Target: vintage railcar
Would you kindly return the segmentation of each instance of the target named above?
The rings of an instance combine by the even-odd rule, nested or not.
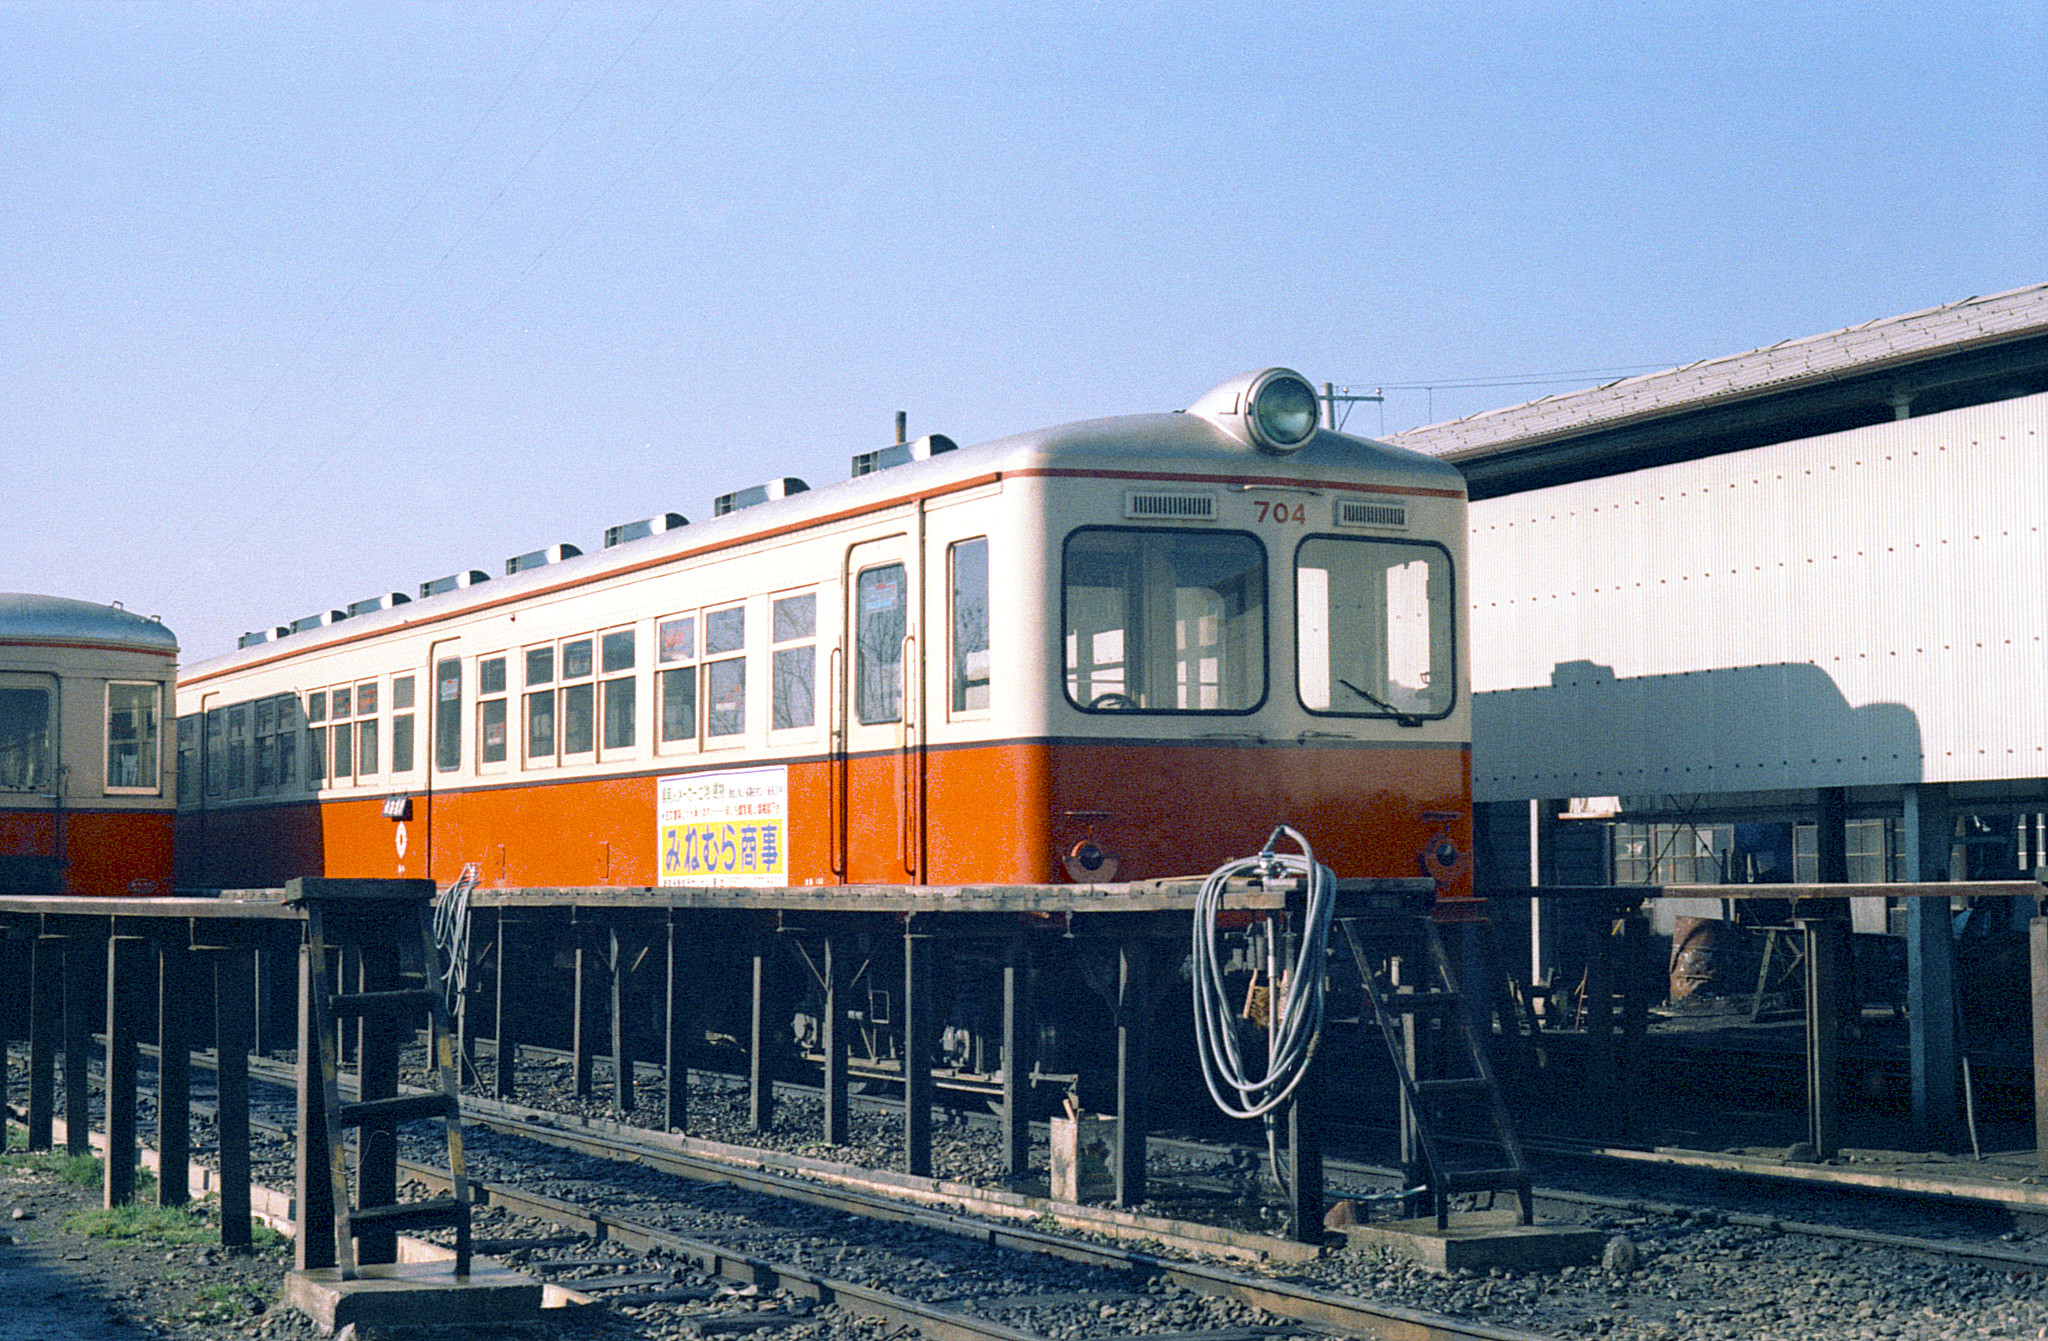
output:
[[[161,623],[112,606],[28,593],[0,593],[0,893],[97,897],[167,896],[172,890],[173,794],[161,723],[175,691],[177,640]]]
[[[1114,882],[1199,872],[1258,848],[1277,821],[1302,829],[1341,876],[1433,874],[1452,897],[1469,878],[1470,713],[1462,655],[1465,488],[1457,471],[1430,458],[1321,428],[1316,392],[1297,372],[1273,368],[1225,382],[1182,412],[1085,421],[964,448],[934,437],[855,457],[853,478],[815,491],[789,479],[720,499],[712,521],[689,526],[674,514],[616,529],[598,554],[563,546],[506,561],[504,575],[469,572],[247,638],[236,652],[188,667],[179,684],[180,883],[220,887],[274,886],[295,875],[453,877],[473,863],[487,885],[517,887]]]

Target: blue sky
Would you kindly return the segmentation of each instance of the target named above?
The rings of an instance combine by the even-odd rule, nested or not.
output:
[[[1291,4],[855,4],[845,0],[543,2],[530,4],[0,4],[0,498],[0,587],[114,602],[166,620],[191,663],[230,648],[238,634],[558,542],[596,550],[605,526],[667,510],[704,518],[714,494],[789,473],[823,485],[893,434],[893,413],[966,444],[1069,419],[1182,407],[1225,377],[1271,363],[1386,396],[1347,425],[1372,435],[2048,279],[2048,12],[2037,3]]]

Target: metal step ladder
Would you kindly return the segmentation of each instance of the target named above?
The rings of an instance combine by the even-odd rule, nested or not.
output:
[[[1451,1198],[1457,1193],[1514,1191],[1518,1200],[1520,1225],[1534,1223],[1531,1179],[1511,1117],[1487,1056],[1486,1041],[1475,1026],[1436,924],[1426,909],[1340,920],[1364,991],[1389,1052],[1403,1092],[1402,1145],[1411,1183],[1424,1179],[1440,1230],[1447,1228]],[[1478,1141],[1481,1163],[1453,1164],[1446,1153],[1448,1128],[1458,1126],[1462,1145],[1473,1128],[1491,1126],[1494,1142]],[[1401,982],[1396,979],[1418,969],[1421,982]]]
[[[309,1094],[302,1093],[300,1148],[302,1201],[300,1235],[321,1235],[331,1214],[333,1260],[342,1280],[359,1276],[358,1237],[366,1238],[360,1261],[392,1261],[390,1241],[398,1232],[447,1227],[454,1229],[457,1277],[470,1275],[472,1246],[470,1198],[462,1138],[454,1039],[431,918],[432,881],[310,879],[290,882],[288,900],[304,907],[306,924],[304,984],[317,1045],[318,1085],[324,1132],[310,1132]],[[448,1196],[412,1201],[397,1201],[397,1126],[429,1117],[442,1119],[453,1192]],[[402,1042],[415,1036],[422,1017],[428,1026],[429,1059],[437,1072],[438,1088],[428,1093],[396,1094],[397,1055]],[[361,1022],[355,1102],[343,1103],[339,1082],[341,1026]],[[336,990],[328,962],[331,950],[353,951],[363,966],[359,990]],[[399,985],[399,946],[417,944],[426,987]],[[317,1157],[315,1136],[323,1136],[329,1202],[319,1192],[317,1171],[303,1166]],[[352,1204],[349,1131],[356,1132],[355,1182],[366,1201]]]

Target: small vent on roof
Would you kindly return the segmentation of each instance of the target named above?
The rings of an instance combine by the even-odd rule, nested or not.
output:
[[[1365,527],[1388,529],[1406,529],[1407,523],[1406,503],[1399,500],[1383,498],[1340,498],[1335,505],[1335,523],[1340,526]]]
[[[1142,490],[1130,490],[1125,493],[1124,514],[1126,518],[1161,520],[1215,520],[1217,513],[1217,501],[1214,494],[1202,492],[1173,492]]]
[[[852,476],[858,477],[917,460],[925,460],[935,455],[957,450],[957,444],[947,436],[932,434],[907,443],[900,442],[884,448],[854,455],[851,459]]]
[[[419,594],[422,599],[464,588],[490,580],[490,575],[480,570],[470,570],[420,583]]]
[[[714,501],[714,515],[722,516],[753,506],[808,491],[808,486],[802,479],[787,477],[719,496]]]
[[[560,562],[566,559],[580,556],[580,549],[567,543],[509,558],[505,562],[505,575],[510,575]]]
[[[386,595],[371,598],[350,603],[346,612],[351,617],[388,609],[410,602],[411,598],[403,593],[393,592]]]
[[[687,518],[678,513],[666,513],[659,516],[609,527],[604,534],[604,547],[607,548],[678,529],[688,524]]]
[[[270,641],[271,635],[261,630],[243,633],[238,640],[237,647],[243,649]]]

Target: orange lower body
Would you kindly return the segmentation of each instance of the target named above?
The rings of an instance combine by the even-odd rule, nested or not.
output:
[[[1259,851],[1276,825],[1287,823],[1313,841],[1318,859],[1345,877],[1433,875],[1448,896],[1469,892],[1471,839],[1469,748],[1294,747],[1232,742],[1177,745],[1032,742],[787,764],[783,838],[784,881],[793,885],[1068,883],[1077,850],[1095,862],[1093,879],[1107,882],[1194,875]],[[382,797],[186,811],[180,815],[181,882],[224,887],[278,886],[293,876],[454,878],[467,863],[477,863],[485,884],[508,887],[651,886],[662,882],[656,775],[414,794],[410,820],[385,818]],[[720,774],[694,759],[693,778]]]

